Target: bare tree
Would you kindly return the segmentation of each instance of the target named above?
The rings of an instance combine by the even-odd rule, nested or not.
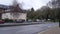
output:
[[[23,12],[22,9],[22,5],[20,4],[15,0],[13,2],[13,3],[11,11],[11,16],[12,14],[14,18],[18,18],[20,14],[18,13]]]
[[[59,28],[60,26],[60,0],[51,0],[51,4],[49,5],[52,5],[52,8],[57,9],[58,12],[57,17],[59,20]]]

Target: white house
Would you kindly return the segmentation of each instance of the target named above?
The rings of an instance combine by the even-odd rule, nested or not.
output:
[[[22,19],[26,21],[27,17],[27,13],[17,13],[19,14],[11,13],[3,13],[2,15],[2,19],[6,19],[6,18],[15,20],[19,20]]]
[[[18,20],[22,19],[26,21],[27,18],[27,14],[25,10],[21,9],[21,6],[18,4],[16,0],[14,0],[14,2],[12,6],[11,6],[6,7],[6,10],[2,12],[5,12],[3,13],[2,14],[2,19],[7,19],[5,18],[16,20]],[[4,7],[5,7],[5,6],[4,5]],[[3,8],[3,7],[2,6],[2,8]]]

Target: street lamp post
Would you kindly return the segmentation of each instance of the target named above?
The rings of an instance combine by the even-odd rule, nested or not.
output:
[[[0,20],[2,16],[2,15],[0,12]]]
[[[60,8],[56,9],[58,10],[58,14],[57,18],[59,19],[59,28],[60,26]]]

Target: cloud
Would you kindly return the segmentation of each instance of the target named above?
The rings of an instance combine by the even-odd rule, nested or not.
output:
[[[49,3],[47,2],[51,0],[18,0],[19,3],[22,3],[24,9],[28,9],[33,7],[35,10],[45,5],[47,4],[45,3]],[[0,4],[4,4],[7,5],[12,4],[12,1],[14,0],[0,0]]]
[[[47,4],[49,2],[47,1],[51,1],[49,0],[18,0],[24,2],[24,7],[23,5],[24,9],[28,9],[33,7],[35,10]]]
[[[10,0],[0,0],[0,4],[8,5],[11,4],[12,0],[8,1]]]

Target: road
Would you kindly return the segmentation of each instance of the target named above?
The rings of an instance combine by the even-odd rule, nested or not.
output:
[[[50,23],[46,24],[41,24],[29,25],[22,26],[18,26],[6,27],[0,27],[0,34],[37,34],[37,33],[47,29],[52,27],[58,25],[57,23]]]

